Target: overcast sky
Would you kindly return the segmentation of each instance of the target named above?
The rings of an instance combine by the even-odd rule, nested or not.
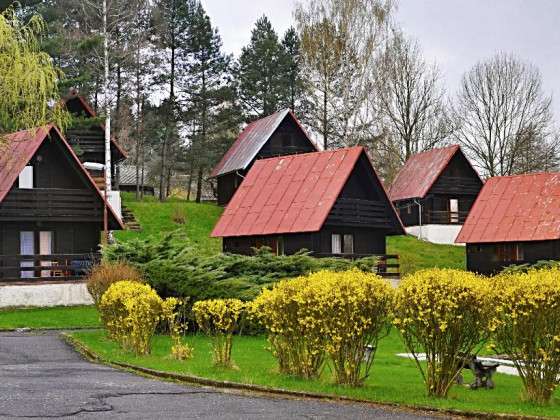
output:
[[[497,51],[511,52],[536,65],[541,71],[546,92],[553,94],[556,120],[560,122],[560,0],[400,0],[396,19],[407,34],[419,41],[427,59],[437,62],[445,78],[447,90],[455,93],[462,74],[478,61],[493,55]],[[293,23],[292,12],[297,0],[202,0],[207,12],[222,35],[225,50],[237,55],[250,39],[250,32],[257,18],[266,13],[277,31],[282,34]]]

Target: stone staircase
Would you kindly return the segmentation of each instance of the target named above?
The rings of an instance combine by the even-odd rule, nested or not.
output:
[[[136,231],[141,231],[142,229],[139,223],[136,219],[133,213],[130,209],[125,206],[122,206],[122,220],[127,230]]]

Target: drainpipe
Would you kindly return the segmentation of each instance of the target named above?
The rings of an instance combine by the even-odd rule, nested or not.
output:
[[[422,236],[422,205],[415,199],[412,201],[418,206],[419,212],[419,239],[423,239]]]

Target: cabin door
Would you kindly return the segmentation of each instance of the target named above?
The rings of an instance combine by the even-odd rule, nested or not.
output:
[[[458,199],[450,199],[449,202],[449,211],[450,223],[459,223],[459,204]]]
[[[53,255],[53,231],[39,231],[39,255]],[[41,270],[41,277],[51,277],[51,270]],[[52,261],[41,261],[40,264],[41,266],[48,267],[52,266]]]
[[[35,255],[35,250],[34,231],[20,231],[20,255],[22,256]],[[21,269],[21,278],[34,278],[34,271],[32,270],[25,271]],[[20,264],[21,267],[34,267],[34,261],[32,260],[30,261],[21,261]]]

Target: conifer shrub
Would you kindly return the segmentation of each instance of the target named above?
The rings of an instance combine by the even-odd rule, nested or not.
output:
[[[151,340],[162,315],[162,306],[164,302],[149,285],[130,281],[120,281],[112,284],[102,296],[99,307],[102,321],[107,331],[109,338],[117,342],[123,349],[134,352],[139,355],[149,354],[151,349]]]
[[[283,281],[274,286],[272,290],[265,290],[256,298],[251,307],[252,315],[259,320],[267,331],[269,340],[281,372],[311,378],[319,376],[327,359],[331,363],[337,384],[360,386],[368,375],[373,362],[379,340],[388,333],[390,325],[390,316],[393,297],[393,291],[390,285],[380,277],[354,269],[349,271],[341,272],[322,271],[290,280]]]
[[[465,271],[446,269],[429,269],[407,276],[401,283],[396,292],[394,325],[400,330],[404,343],[414,358],[424,380],[428,395],[445,398],[462,368],[465,358],[479,350],[479,346],[488,338],[490,322],[492,315],[492,302],[491,291],[487,279]],[[426,359],[424,364],[423,355]]]
[[[231,353],[233,341],[233,333],[238,328],[240,319],[246,306],[243,302],[237,299],[214,299],[195,302],[193,306],[193,311],[197,322],[201,330],[211,337],[213,342],[213,358],[215,366],[228,367],[232,367]]]
[[[527,400],[543,405],[549,401],[560,379],[560,268],[533,270],[526,273],[518,273],[503,275],[495,278],[495,314],[492,328],[494,332],[496,351],[507,354],[513,362],[523,383]]]
[[[115,262],[105,261],[100,264],[93,267],[87,278],[87,288],[93,300],[96,307],[99,307],[100,302],[103,295],[110,285],[116,282],[125,280],[139,282],[144,282],[143,278],[139,270],[133,266],[123,261],[113,261]]]

